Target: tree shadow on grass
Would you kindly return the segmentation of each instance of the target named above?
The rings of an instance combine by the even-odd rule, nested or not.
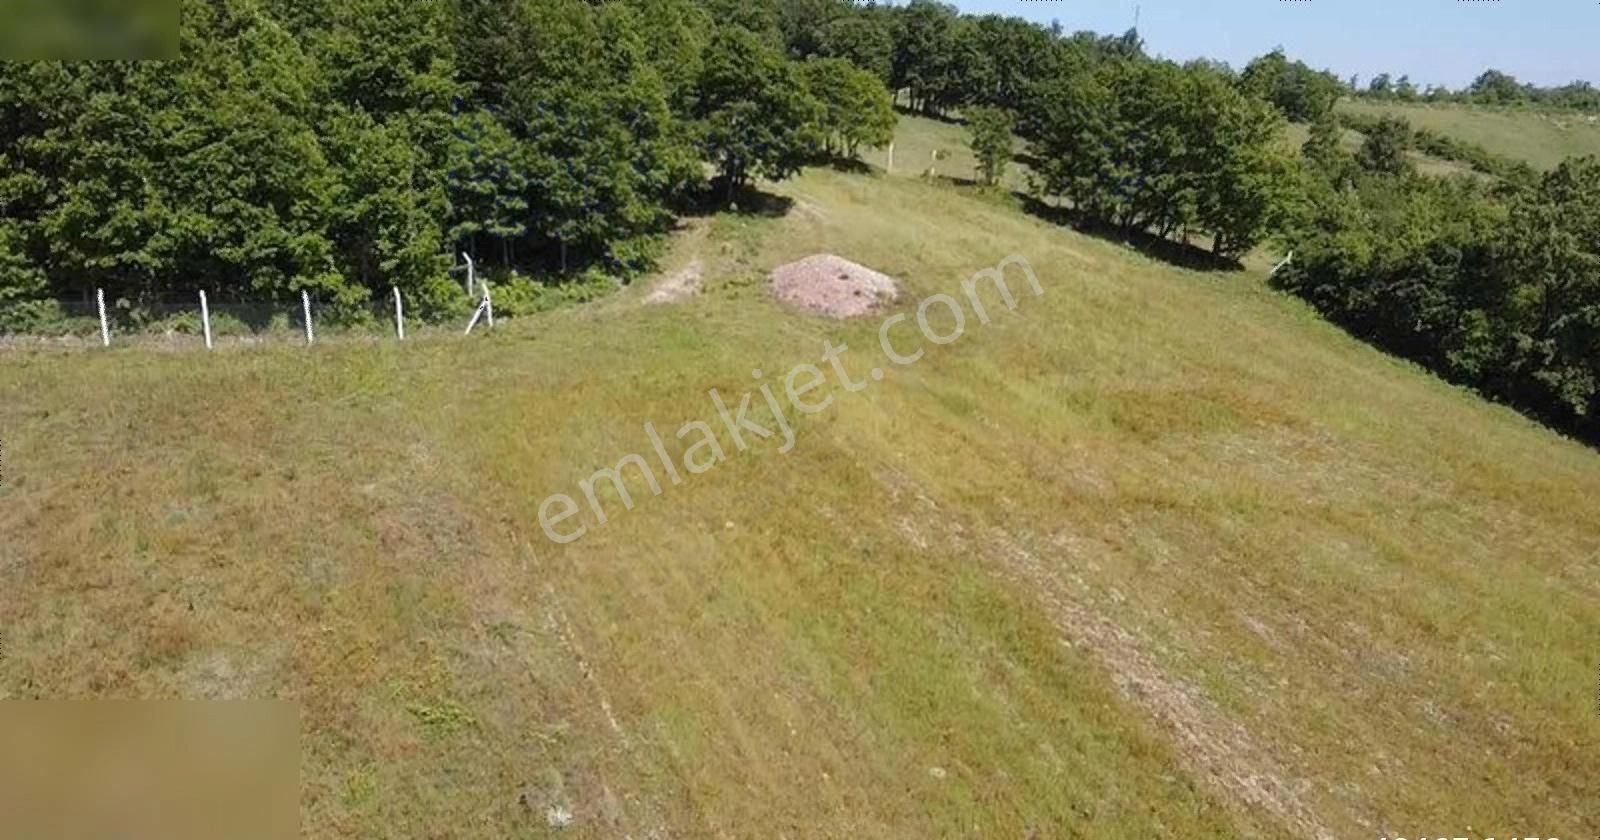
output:
[[[896,104],[895,111],[902,116],[910,116],[923,118],[951,125],[964,126],[968,123],[964,118],[953,114],[928,112],[914,110],[907,106]]]
[[[1243,266],[1238,260],[1219,257],[1208,251],[1188,243],[1163,237],[1144,231],[1130,231],[1082,216],[1070,208],[1051,205],[1031,195],[1018,191],[1013,193],[1025,212],[1055,224],[1072,227],[1076,231],[1095,238],[1128,246],[1148,257],[1177,267],[1206,272],[1234,272],[1243,270]]]
[[[731,197],[720,185],[706,190],[683,205],[680,211],[685,217],[707,217],[722,213],[732,213],[739,216],[769,218],[780,218],[786,216],[795,204],[793,198],[766,192],[752,185],[745,185],[734,190]]]
[[[839,156],[835,155],[822,159],[818,164],[843,173],[861,175],[870,175],[877,171],[872,166],[857,158]]]

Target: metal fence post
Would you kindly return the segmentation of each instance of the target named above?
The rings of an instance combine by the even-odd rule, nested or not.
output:
[[[393,287],[393,291],[395,310],[395,317],[398,340],[405,341],[405,328],[402,297],[398,287]]]
[[[97,288],[97,304],[100,323],[103,346],[109,347],[110,343],[110,337],[103,289]]]
[[[213,349],[213,342],[210,322],[209,317],[209,309],[206,292],[201,289],[199,293],[205,343],[208,350]]]
[[[308,291],[302,289],[302,301],[305,324],[305,333],[308,346],[315,343],[314,330],[312,320],[311,308]]]

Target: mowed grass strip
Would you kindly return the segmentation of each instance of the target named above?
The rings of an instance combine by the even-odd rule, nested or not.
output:
[[[567,834],[1194,836],[1351,836],[1431,827],[1578,836],[1596,829],[1593,692],[1600,556],[1600,460],[1593,452],[1355,342],[1249,276],[1182,271],[933,183],[815,170],[775,190],[794,201],[784,217],[719,215],[668,260],[705,265],[705,293],[673,306],[643,306],[647,283],[594,305],[509,324],[479,339],[184,354],[131,351],[0,356],[0,428],[7,460],[0,509],[0,620],[8,630],[5,696],[288,696],[307,704],[306,829],[313,836],[542,834],[552,807],[572,812]],[[907,311],[1014,252],[1031,261],[1045,290],[981,325],[968,310],[965,336],[902,368],[884,363],[874,320],[841,325],[784,311],[761,288],[769,268],[815,252],[832,252],[901,278]],[[737,396],[821,356],[824,341],[849,347],[842,360],[856,381],[877,365],[887,376],[800,418],[792,453],[770,441],[736,454],[705,392]],[[728,458],[656,496],[634,478],[632,511],[609,493],[604,525],[587,508],[578,484],[631,452],[655,461],[642,425],[650,421],[680,458],[676,429],[694,419],[716,427]],[[587,535],[562,547],[544,538],[537,508],[553,492],[578,496]]]

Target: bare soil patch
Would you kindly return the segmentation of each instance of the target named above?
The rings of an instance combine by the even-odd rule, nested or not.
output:
[[[648,304],[659,304],[675,302],[697,294],[701,285],[704,269],[702,262],[697,259],[684,268],[658,283],[644,300]]]

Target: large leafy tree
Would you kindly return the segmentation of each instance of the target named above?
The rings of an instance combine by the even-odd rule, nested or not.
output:
[[[950,92],[950,80],[957,75],[958,58],[956,51],[958,36],[956,30],[960,20],[954,7],[929,0],[913,0],[897,17],[896,21],[891,86],[897,90],[907,88],[911,107],[916,110],[931,111],[941,105]]]
[[[1189,167],[1200,174],[1194,223],[1212,236],[1212,251],[1215,256],[1234,259],[1251,250],[1276,227],[1287,208],[1294,188],[1293,163],[1278,141],[1283,129],[1282,118],[1266,103],[1243,97],[1218,78],[1203,75],[1196,78],[1189,123],[1194,129]]]
[[[1239,87],[1248,94],[1273,104],[1290,120],[1298,122],[1315,122],[1331,112],[1343,88],[1342,83],[1330,73],[1316,71],[1300,61],[1290,61],[1282,50],[1278,49],[1252,60],[1239,77]]]
[[[1012,134],[1013,120],[1007,112],[993,107],[980,107],[972,110],[968,116],[970,135],[970,144],[978,163],[979,172],[985,184],[992,186],[999,183],[1010,161],[1013,144]]]
[[[447,238],[476,257],[481,243],[485,238],[496,242],[502,262],[511,263],[513,244],[528,233],[530,220],[529,207],[530,180],[527,147],[501,120],[494,111],[481,109],[455,116],[447,163],[447,183],[452,212]]]
[[[696,89],[695,109],[702,156],[716,168],[728,197],[756,176],[778,181],[799,171],[816,139],[823,108],[811,97],[796,67],[754,34],[739,26],[720,29],[710,42]]]
[[[1592,432],[1600,432],[1600,159],[1592,157],[1569,159],[1545,177],[1537,190],[1523,195],[1514,203],[1504,238],[1505,275],[1516,280],[1515,291],[1508,296],[1504,322],[1511,335],[1509,367],[1525,376],[1526,398],[1546,414]]]
[[[1369,171],[1386,174],[1397,175],[1410,171],[1411,167],[1407,154],[1412,142],[1412,133],[1408,122],[1402,118],[1386,114],[1372,125],[1367,132],[1357,157],[1361,165]]]
[[[874,10],[841,16],[830,22],[822,31],[819,51],[822,56],[846,59],[861,69],[872,72],[886,85],[892,79],[894,41],[891,32],[891,21],[888,15]]]
[[[854,158],[862,146],[877,147],[891,142],[898,118],[893,109],[888,92],[875,74],[858,68],[843,59],[813,59],[801,65],[802,73],[809,91],[822,107],[819,126],[825,152]]]

